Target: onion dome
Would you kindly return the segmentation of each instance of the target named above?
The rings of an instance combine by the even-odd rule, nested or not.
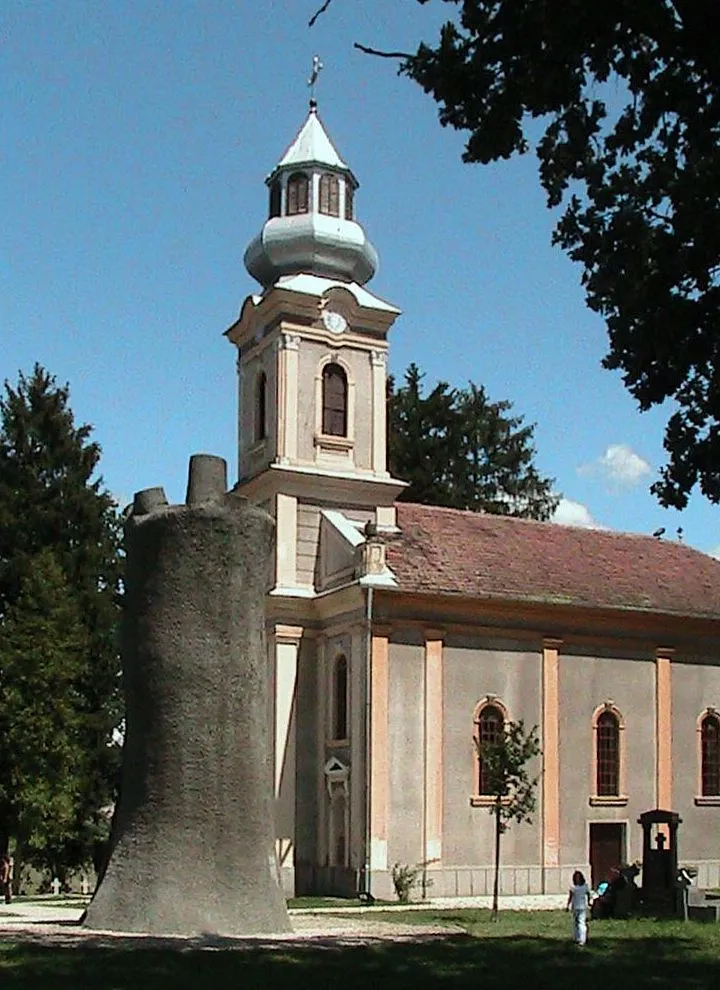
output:
[[[363,284],[373,276],[378,264],[377,254],[360,224],[354,220],[354,195],[358,182],[333,145],[318,115],[315,102],[311,101],[309,114],[299,133],[266,181],[269,191],[269,218],[246,250],[244,259],[247,270],[265,288],[272,287],[281,276],[303,273]]]

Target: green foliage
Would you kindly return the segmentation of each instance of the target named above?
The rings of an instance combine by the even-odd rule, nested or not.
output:
[[[609,0],[602,4],[578,0],[444,0],[458,9],[434,45],[422,44],[400,67],[439,103],[440,123],[469,132],[464,159],[486,163],[528,151],[538,118],[546,129],[536,144],[540,179],[550,207],[565,206],[553,238],[581,265],[588,305],[606,320],[611,345],[604,366],[622,371],[624,383],[643,410],[673,400],[664,440],[668,459],[653,489],[662,504],[682,508],[696,483],[711,502],[720,502],[720,250],[720,62],[717,52],[720,6],[713,0]]]
[[[12,832],[26,859],[44,855],[49,845],[72,836],[78,793],[76,770],[83,757],[80,718],[74,695],[87,647],[87,637],[80,618],[80,613],[61,570],[50,549],[36,555],[15,603],[10,606],[2,624],[0,699],[0,737],[4,741],[0,755],[0,805],[12,819]]]
[[[419,877],[422,871],[422,866],[395,863],[392,867],[391,872],[391,876],[395,892],[398,899],[401,903],[408,903],[412,889],[417,885]]]
[[[505,831],[511,822],[530,822],[535,809],[535,790],[538,779],[529,775],[529,763],[541,754],[537,726],[526,732],[523,720],[506,723],[502,734],[498,740],[480,745],[476,739],[476,744],[490,788],[489,792],[497,799],[490,812],[499,819],[501,832]]]
[[[391,877],[397,898],[402,903],[408,903],[413,889],[423,882],[423,874],[429,862],[425,862],[412,865],[396,863],[391,867]],[[432,885],[433,881],[425,876],[424,887],[426,888]]]
[[[410,483],[400,498],[407,501],[546,520],[553,514],[559,499],[552,491],[553,479],[542,478],[534,465],[533,426],[523,426],[523,418],[510,415],[511,402],[491,402],[482,387],[470,382],[465,390],[452,388],[445,382],[440,382],[425,396],[423,388],[423,375],[415,364],[410,364],[400,388],[390,378],[388,387],[389,463],[392,474]]]
[[[541,753],[536,726],[526,733],[523,721],[505,723],[502,733],[497,740],[480,744],[475,740],[479,758],[482,762],[485,777],[489,783],[489,792],[495,799],[489,810],[495,820],[495,858],[492,914],[497,917],[499,909],[499,878],[501,837],[511,823],[531,822],[536,806],[535,791],[538,777],[530,777],[529,766]]]
[[[95,473],[101,452],[87,425],[76,426],[69,404],[69,391],[37,364],[29,377],[21,374],[16,388],[7,383],[0,404],[0,660],[3,738],[19,741],[16,751],[0,750],[0,845],[13,836],[22,846],[19,855],[45,859],[60,872],[87,859],[93,842],[107,832],[107,817],[100,810],[113,799],[120,755],[111,737],[122,716],[116,631],[120,586],[120,527],[114,502]]]

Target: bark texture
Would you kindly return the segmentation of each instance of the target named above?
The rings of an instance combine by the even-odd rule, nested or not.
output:
[[[140,492],[126,527],[127,569],[122,649],[127,712],[121,793],[116,813],[108,865],[83,922],[90,928],[133,932],[249,934],[286,931],[291,928],[279,883],[274,845],[272,778],[269,760],[269,710],[264,600],[273,538],[271,517],[224,489],[211,458],[193,458],[188,506],[166,506],[155,488],[149,500]],[[209,487],[201,479],[215,476]]]

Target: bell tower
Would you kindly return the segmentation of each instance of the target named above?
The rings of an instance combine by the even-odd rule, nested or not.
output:
[[[276,594],[313,594],[319,517],[323,509],[340,511],[357,524],[372,522],[382,529],[394,527],[394,502],[404,485],[389,475],[386,460],[386,416],[387,334],[400,311],[365,288],[377,269],[378,255],[355,216],[357,180],[328,137],[313,100],[303,127],[266,180],[268,191],[268,218],[245,252],[245,266],[262,288],[244,301],[238,319],[225,333],[237,349],[239,407],[238,426],[239,493],[266,507],[277,518]]]

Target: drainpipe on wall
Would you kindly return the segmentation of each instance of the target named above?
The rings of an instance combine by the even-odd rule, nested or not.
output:
[[[366,608],[365,612],[366,652],[365,656],[366,666],[365,691],[365,847],[365,853],[362,883],[360,894],[366,899],[371,899],[371,812],[372,794],[371,790],[372,776],[372,710],[371,706],[372,694],[372,625],[373,587],[369,585],[366,589]]]

